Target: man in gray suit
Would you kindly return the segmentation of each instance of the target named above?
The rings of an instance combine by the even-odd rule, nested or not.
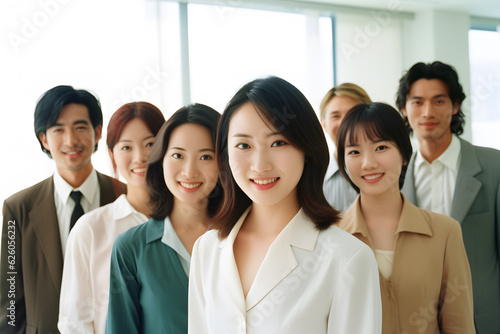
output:
[[[97,143],[101,136],[103,118],[99,102],[92,94],[84,90],[76,90],[69,86],[57,86],[46,92],[38,102],[35,111],[35,133],[43,151],[56,162],[56,171],[53,176],[13,195],[4,201],[0,277],[0,333],[58,333],[57,326],[64,251],[68,234],[72,226],[82,214],[115,200],[117,196],[113,187],[115,180],[94,170],[91,161],[91,155],[97,148]]]
[[[459,221],[462,227],[464,242],[471,268],[474,299],[474,319],[477,333],[500,333],[500,151],[473,145],[457,136],[463,133],[464,115],[461,108],[465,95],[455,70],[449,65],[437,61],[429,64],[418,63],[411,67],[400,80],[396,103],[404,117],[407,125],[417,138],[419,147],[411,158],[402,192],[408,200],[425,209],[448,215]],[[458,296],[461,292],[461,287],[453,285],[454,277],[443,277],[443,284],[447,284]]]

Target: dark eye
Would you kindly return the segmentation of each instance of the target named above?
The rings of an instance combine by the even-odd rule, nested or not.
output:
[[[248,145],[249,144],[244,143],[240,143],[236,145],[236,147],[242,149],[247,149],[251,147]]]
[[[182,155],[178,153],[175,153],[171,156],[175,159],[182,159]]]
[[[384,145],[380,145],[382,146],[378,146],[376,149],[376,151],[379,151],[387,149],[388,147]]]
[[[212,160],[213,158],[212,156],[208,155],[204,155],[199,159],[202,160]]]
[[[355,150],[351,150],[353,151],[349,151],[348,154],[349,155],[355,155],[359,154],[359,151]]]
[[[126,151],[130,150],[130,146],[123,146],[121,149],[121,150]]]
[[[153,142],[149,142],[151,143],[147,143],[146,146],[147,147],[152,147],[153,146]]]
[[[272,145],[272,147],[276,147],[283,146],[287,144],[285,141],[279,140],[277,141],[275,141]]]

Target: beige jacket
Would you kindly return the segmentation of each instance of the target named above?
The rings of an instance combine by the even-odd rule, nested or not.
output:
[[[419,208],[407,201],[402,194],[404,203],[398,226],[394,250],[394,261],[390,280],[386,280],[380,275],[380,280],[383,314],[383,334],[402,333],[434,333],[439,334],[441,329],[443,333],[474,333],[472,288],[470,269],[462,238],[460,225],[453,219],[447,216],[430,212]],[[373,248],[364,219],[360,210],[359,197],[344,214],[339,226]]]

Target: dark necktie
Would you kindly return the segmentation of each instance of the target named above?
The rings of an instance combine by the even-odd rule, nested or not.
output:
[[[75,206],[71,216],[70,225],[70,232],[76,222],[84,213],[83,209],[80,202],[82,195],[83,194],[79,191],[72,191],[70,195],[70,196],[75,202]]]

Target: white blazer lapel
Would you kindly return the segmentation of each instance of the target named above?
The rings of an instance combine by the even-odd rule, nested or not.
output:
[[[222,285],[227,291],[225,295],[230,303],[245,317],[246,312],[245,305],[245,299],[242,286],[234,256],[233,247],[234,241],[242,224],[251,209],[249,208],[240,218],[235,225],[226,239],[222,240],[219,246],[221,249],[221,263],[225,264],[223,268],[222,277]]]
[[[314,249],[319,233],[301,209],[282,231],[271,245],[257,273],[254,281],[246,299],[246,310],[248,311],[254,307],[286,277],[297,267],[298,263],[293,251],[293,247],[297,247],[311,251]]]
[[[481,182],[476,179],[475,176],[482,171],[474,151],[472,145],[467,142],[460,139],[461,144],[460,163],[451,210],[451,216],[459,222],[461,223],[465,217],[476,197],[482,185]]]

